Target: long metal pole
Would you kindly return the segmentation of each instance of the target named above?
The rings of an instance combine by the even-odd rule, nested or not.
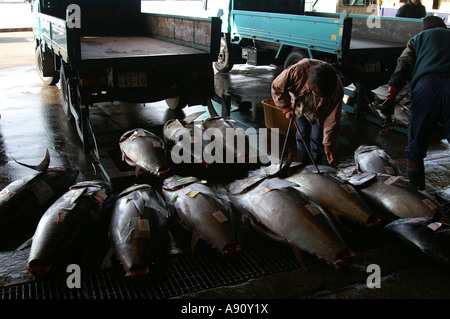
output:
[[[309,149],[306,144],[305,140],[301,131],[299,127],[297,122],[294,119],[294,123],[302,139],[303,143],[304,146],[307,151],[308,154],[312,162],[315,166],[317,170],[318,173],[320,173],[320,171],[317,164],[316,163]]]

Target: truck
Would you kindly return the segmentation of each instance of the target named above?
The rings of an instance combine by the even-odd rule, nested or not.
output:
[[[95,140],[89,118],[89,108],[95,103],[116,101],[138,103],[154,102],[165,100],[170,109],[179,109],[189,105],[207,105],[214,92],[214,73],[212,65],[219,53],[221,34],[220,19],[216,17],[207,17],[199,18],[146,13],[141,12],[141,0],[118,1],[114,0],[34,0],[32,6],[33,16],[35,20],[34,31],[36,66],[39,74],[45,84],[53,85],[59,82],[62,95],[64,112],[69,120],[73,119],[85,151],[91,150]]]
[[[213,67],[220,72],[229,72],[234,64],[245,63],[252,65],[280,65],[286,68],[304,58],[312,58],[331,63],[341,73],[346,97],[342,109],[359,117],[380,123],[380,119],[368,106],[371,91],[387,83],[396,66],[397,60],[410,38],[422,30],[422,20],[379,16],[375,10],[373,14],[351,14],[345,10],[339,13],[312,12],[305,10],[305,0],[292,0],[288,1],[276,0],[259,1],[255,0],[221,0],[219,1],[208,1],[207,8],[212,15],[220,16],[222,20],[222,35],[220,53]]]

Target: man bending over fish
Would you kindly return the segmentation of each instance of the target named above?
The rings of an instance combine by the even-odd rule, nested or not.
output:
[[[318,60],[305,58],[282,72],[272,83],[271,91],[273,100],[276,106],[282,110],[288,120],[295,119],[302,134],[297,132],[296,136],[299,161],[307,166],[309,158],[305,145],[310,149],[312,158],[316,164],[322,164],[325,155],[329,165],[335,161],[335,149],[340,133],[340,125],[343,91],[343,86],[336,70],[329,64]],[[306,139],[303,144],[302,135]]]

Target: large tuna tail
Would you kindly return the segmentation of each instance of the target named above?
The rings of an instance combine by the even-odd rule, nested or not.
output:
[[[47,148],[45,157],[39,165],[35,166],[26,164],[19,162],[16,160],[10,155],[13,160],[20,165],[24,166],[37,171],[42,172],[46,171],[48,169],[50,162],[50,155],[48,150]]]

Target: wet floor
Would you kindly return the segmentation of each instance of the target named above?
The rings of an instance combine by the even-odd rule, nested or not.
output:
[[[350,272],[336,274],[330,266],[320,264],[307,273],[301,269],[260,279],[230,287],[224,287],[186,296],[188,298],[238,298],[252,296],[256,298],[357,298],[361,297],[374,298],[448,298],[450,290],[450,274],[437,265],[404,252],[400,246],[362,253],[358,264]],[[62,109],[59,86],[42,86],[33,64],[26,64],[0,68],[0,188],[4,187],[13,181],[32,173],[30,169],[20,166],[11,159],[35,165],[41,162],[48,148],[51,158],[51,166],[70,166],[80,171],[77,181],[103,178],[92,156],[84,153],[74,125],[67,120]],[[216,93],[229,95],[232,99],[231,116],[245,127],[264,128],[264,113],[261,101],[270,98],[270,83],[281,70],[275,67],[254,67],[242,65],[236,67],[228,74],[215,74]],[[96,105],[90,109],[92,125],[100,141],[106,139],[113,145],[122,132],[142,126],[161,136],[164,123],[169,119],[181,118],[200,110],[207,110],[202,106],[195,106],[176,112],[168,109],[164,102],[137,104],[110,102]],[[386,137],[378,134],[379,126],[366,121],[355,120],[353,114],[343,114],[342,131],[337,150],[338,168],[348,172],[353,169],[353,152],[360,144],[374,144],[384,148],[399,164],[406,175],[404,149],[406,145],[406,134],[392,131]],[[450,150],[447,142],[435,137],[430,146],[429,155],[426,159],[427,189],[430,193],[448,189],[450,161]],[[0,251],[0,287],[34,280],[26,271],[27,247],[14,253],[14,249]],[[368,290],[365,282],[367,261],[383,264],[383,282],[385,289]],[[238,105],[246,100],[252,104],[251,110],[239,110]],[[15,35],[28,40],[31,33]],[[0,35],[0,45],[12,42],[6,40]],[[23,52],[24,58],[30,59],[30,52]],[[17,242],[22,242],[29,238],[24,236]],[[408,282],[408,276],[415,278]],[[400,281],[401,285],[393,289]],[[220,105],[217,110],[220,114]]]

